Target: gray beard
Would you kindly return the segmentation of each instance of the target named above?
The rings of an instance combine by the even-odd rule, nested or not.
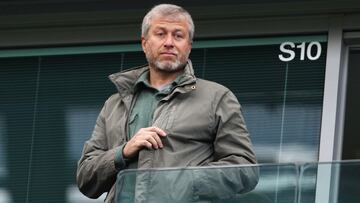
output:
[[[179,72],[177,71],[182,70],[186,63],[180,63],[179,59],[174,62],[161,62],[157,60],[156,60],[154,64],[157,69],[162,71],[169,72]]]
[[[177,72],[183,69],[185,66],[187,62],[187,60],[186,59],[184,63],[179,62],[181,61],[180,60],[176,60],[175,62],[168,61],[164,61],[162,62],[158,60],[153,60],[153,58],[148,56],[146,56],[148,63],[154,66],[157,70],[170,73]]]

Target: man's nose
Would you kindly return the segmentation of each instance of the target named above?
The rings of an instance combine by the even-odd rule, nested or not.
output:
[[[174,40],[172,35],[170,33],[168,36],[167,34],[164,44],[165,47],[173,47],[174,45]]]

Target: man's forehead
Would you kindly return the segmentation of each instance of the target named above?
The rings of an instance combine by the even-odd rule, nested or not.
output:
[[[164,27],[164,28],[170,25],[174,27],[177,27],[185,29],[189,29],[188,23],[187,22],[185,18],[181,16],[176,17],[178,18],[171,17],[165,16],[167,17],[160,16],[151,19],[151,27],[156,28],[160,28]]]
[[[187,23],[187,19],[183,15],[179,14],[175,15],[169,15],[165,16],[161,15],[156,15],[150,19],[151,25],[152,23],[161,22],[165,22],[169,23],[180,24]]]

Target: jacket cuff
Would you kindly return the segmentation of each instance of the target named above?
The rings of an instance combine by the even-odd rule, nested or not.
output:
[[[127,159],[123,157],[123,148],[124,148],[126,143],[121,145],[117,148],[117,149],[115,153],[114,163],[115,167],[115,169],[119,171],[124,169],[127,165],[128,160]]]

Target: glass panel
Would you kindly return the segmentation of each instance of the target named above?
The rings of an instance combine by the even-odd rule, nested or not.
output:
[[[5,137],[5,130],[4,117],[2,113],[0,111],[0,203],[8,203],[12,202],[10,194],[6,185],[8,174],[9,173],[7,167],[7,156],[6,152],[7,152]]]
[[[3,185],[4,180],[7,176],[8,175],[6,158],[7,158],[7,153],[6,155],[7,149],[6,151],[5,134],[5,127],[3,115],[0,111],[0,187],[4,186]]]
[[[6,142],[6,146],[0,149],[5,151],[0,157],[0,168],[6,168],[7,176],[0,177],[0,186],[2,197],[8,196],[13,202],[93,202],[78,192],[75,182],[76,165],[80,155],[83,143],[89,138],[98,113],[107,97],[117,91],[107,78],[109,74],[146,63],[144,55],[140,50],[133,48],[128,51],[107,50],[112,53],[96,53],[96,48],[82,54],[80,49],[71,54],[65,49],[59,54],[44,51],[45,57],[30,53],[29,57],[17,57],[14,49],[7,58],[0,57],[0,96],[0,111],[3,116],[0,129],[7,129],[0,132],[0,142]],[[243,107],[246,121],[251,134],[257,156],[260,162],[317,161],[322,103],[326,51],[326,42],[321,41],[322,52],[317,60],[300,60],[301,48],[293,48],[296,57],[292,61],[284,62],[279,60],[279,48],[283,38],[277,37],[275,43],[273,38],[252,39],[246,43],[243,39],[238,46],[229,46],[224,41],[211,48],[206,48],[206,42],[197,48],[193,49],[190,57],[194,65],[195,72],[198,77],[216,81],[228,87],[235,93]],[[278,186],[274,188],[270,180],[272,175],[266,179],[261,178],[255,191],[262,191],[270,200],[282,201],[282,191],[272,192],[284,184],[281,178],[272,179]],[[320,38],[284,37],[283,41],[294,40],[298,46],[303,38],[307,43]],[[260,169],[262,177],[267,174],[266,170]],[[282,169],[276,169],[277,173],[282,174]]]
[[[317,178],[318,166],[317,164],[305,164],[305,165],[301,167],[301,171],[299,181],[299,187],[300,191],[299,196],[299,203],[304,202],[302,203],[315,202],[316,188],[316,182]]]
[[[41,75],[39,81],[39,90],[36,129],[33,158],[35,164],[33,167],[30,194],[28,199],[32,202],[100,202],[105,198],[105,194],[98,200],[91,200],[82,195],[77,188],[75,181],[75,174],[77,162],[80,156],[84,142],[90,137],[98,114],[105,100],[116,91],[113,85],[106,77],[112,73],[120,71],[124,65],[124,56],[128,56],[121,53],[104,54],[62,55],[41,57]],[[129,54],[128,63],[132,62],[136,56]],[[54,183],[53,187],[49,187],[49,182]],[[45,192],[47,196],[41,195]]]
[[[360,202],[359,189],[358,184],[360,180],[360,176],[358,171],[360,170],[360,161],[345,161],[343,162],[322,163],[318,163],[304,164],[301,168],[301,172],[299,180],[299,203],[317,202],[335,202],[339,203]]]
[[[24,58],[20,57],[15,59],[0,59],[1,68],[0,69],[0,93],[1,97],[0,101],[1,123],[1,142],[6,142],[6,146],[0,150],[7,150],[0,156],[7,156],[2,158],[6,163],[0,165],[6,176],[0,177],[0,198],[6,200],[5,202],[26,202],[29,189],[28,181],[31,177],[29,171],[31,170],[32,156],[32,145],[35,132],[34,127],[34,121],[36,105],[36,95],[38,83],[38,58]]]
[[[199,77],[218,82],[224,85],[233,91],[242,105],[245,117],[252,139],[259,162],[274,162],[317,161],[319,147],[321,116],[323,97],[326,51],[326,43],[318,43],[321,49],[319,57],[315,60],[310,60],[304,56],[301,60],[301,48],[294,48],[294,59],[288,62],[281,61],[277,55],[281,54],[279,48],[281,44],[275,44],[219,48],[211,48],[193,51],[194,65]],[[298,46],[310,47],[310,42],[296,44]],[[316,48],[312,46],[311,50],[316,52]],[[314,52],[311,56],[315,56]]]
[[[293,165],[261,165],[259,166],[223,167],[200,168],[166,169],[138,170],[129,170],[119,173],[116,184],[116,203],[145,202],[155,202],[159,203],[166,202],[218,202],[224,203],[247,202],[266,203],[270,202],[285,203],[296,202],[297,186],[297,166]]]

